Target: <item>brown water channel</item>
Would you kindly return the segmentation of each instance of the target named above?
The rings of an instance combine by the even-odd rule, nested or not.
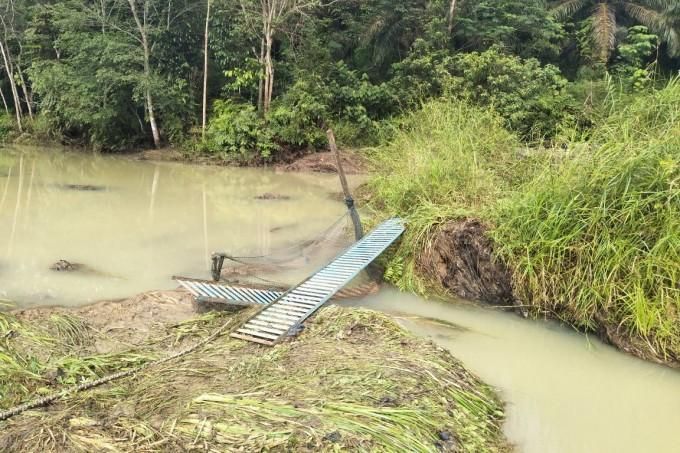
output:
[[[209,253],[220,249],[238,255],[263,255],[319,234],[346,211],[343,204],[330,197],[340,189],[334,175],[277,174],[271,170],[218,168],[168,163],[139,162],[124,158],[89,156],[57,150],[0,149],[0,299],[12,300],[21,306],[62,304],[79,305],[98,300],[125,297],[147,290],[174,288],[173,273],[207,278]],[[590,338],[552,323],[532,322],[507,313],[460,304],[428,301],[388,289],[378,295],[349,303],[395,314],[407,328],[444,346],[487,382],[497,387],[508,406],[505,431],[521,452],[572,453],[680,452],[680,373],[632,358]],[[87,265],[89,272],[66,273],[49,270],[59,258]],[[320,263],[311,261],[293,272],[276,278],[292,282],[315,269]],[[266,193],[285,195],[289,200],[255,200],[256,196]]]

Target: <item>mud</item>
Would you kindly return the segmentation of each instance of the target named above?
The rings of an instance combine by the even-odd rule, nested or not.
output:
[[[46,307],[17,310],[12,313],[21,320],[38,322],[53,314],[73,314],[85,320],[87,324],[111,340],[101,339],[93,346],[96,353],[108,353],[117,352],[113,345],[123,339],[125,344],[138,344],[146,341],[161,324],[179,323],[192,318],[196,313],[191,294],[183,290],[175,291],[154,291],[140,294],[128,299],[104,301],[78,308],[58,307]]]
[[[420,258],[420,265],[424,272],[445,288],[463,299],[479,301],[495,305],[512,305],[514,301],[511,282],[511,273],[507,266],[494,256],[493,242],[486,235],[487,227],[477,218],[448,222],[437,234],[432,245]]]
[[[306,172],[329,173],[337,173],[337,164],[335,155],[330,152],[321,152],[307,155],[289,164],[277,166],[277,170],[289,172]],[[356,153],[351,151],[342,151],[341,156],[343,168],[346,174],[354,175],[366,173],[367,169],[367,163],[363,158]]]

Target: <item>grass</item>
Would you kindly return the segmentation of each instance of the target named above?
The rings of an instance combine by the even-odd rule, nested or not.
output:
[[[526,180],[535,170],[538,160],[528,156],[517,138],[503,127],[501,119],[493,112],[473,107],[466,103],[441,100],[424,104],[422,110],[407,115],[396,128],[393,140],[387,145],[371,150],[370,155],[376,170],[376,175],[370,183],[372,206],[383,214],[402,216],[407,220],[409,227],[396,257],[388,267],[387,277],[402,289],[422,293],[434,290],[418,273],[418,255],[428,247],[438,228],[450,220],[471,217],[485,217],[487,212],[497,199]]]
[[[490,226],[498,256],[503,258],[513,272],[515,297],[536,317],[556,317],[584,330],[597,331],[620,347],[648,359],[668,363],[680,363],[680,82],[674,81],[665,88],[641,94],[622,103],[608,100],[612,113],[588,133],[567,144],[566,149],[522,149],[516,139],[503,129],[494,115],[466,105],[441,101],[431,102],[405,119],[393,142],[372,152],[379,174],[370,184],[372,206],[382,215],[402,215],[410,224],[400,249],[387,266],[387,274],[401,289],[427,292],[440,290],[423,276],[418,262],[444,223],[467,217],[477,217]]]
[[[503,418],[502,406],[492,391],[447,353],[428,342],[411,336],[387,317],[370,311],[327,307],[317,315],[298,339],[269,349],[222,336],[200,350],[100,388],[73,395],[44,410],[30,411],[0,424],[0,450],[5,451],[233,451],[271,450],[342,451],[507,451],[500,428]],[[48,315],[28,321],[4,314],[0,338],[11,330],[18,331],[3,346],[14,357],[23,357],[16,370],[24,370],[26,362],[36,364],[26,373],[1,374],[0,386],[12,396],[1,401],[4,408],[43,390],[62,388],[65,375],[76,376],[76,381],[165,355],[208,337],[230,315],[210,313],[184,322],[159,326],[141,343],[129,345],[130,335],[107,332],[106,341],[119,343],[111,354],[99,355],[90,353],[102,334],[89,327],[88,319]],[[48,375],[58,366],[59,383]],[[80,363],[66,371],[66,363]],[[39,354],[48,346],[51,354]]]
[[[596,330],[606,329],[609,337],[620,345],[634,348],[639,355],[664,361],[680,360],[680,84],[672,83],[664,89],[642,97],[628,106],[615,112],[595,130],[588,147],[582,147],[561,165],[542,174],[524,188],[523,192],[499,205],[494,236],[500,252],[515,270],[515,286],[519,297],[538,311],[547,311],[579,327]]]

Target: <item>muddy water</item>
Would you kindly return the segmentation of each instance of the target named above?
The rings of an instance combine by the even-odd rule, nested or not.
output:
[[[15,301],[19,306],[57,304],[77,305],[99,300],[124,297],[146,290],[175,288],[171,275],[209,278],[208,256],[214,251],[227,251],[235,255],[263,255],[321,232],[346,211],[341,202],[331,200],[329,194],[340,191],[338,179],[330,175],[277,174],[270,170],[213,168],[200,166],[135,161],[128,158],[102,157],[57,151],[0,149],[0,298]],[[51,265],[61,259],[86,265],[84,272],[56,272],[49,269]],[[254,200],[256,196],[268,193],[283,195],[290,200]]]
[[[137,162],[122,158],[98,157],[23,149],[19,151],[0,150],[0,299],[10,299],[22,305],[81,304],[98,300],[130,296],[141,291],[176,287],[169,277],[176,274],[206,278],[209,274],[207,257],[212,251],[225,250],[237,255],[263,255],[314,236],[346,211],[340,202],[329,201],[329,194],[339,190],[335,176],[280,174],[265,170],[211,168],[176,164]],[[354,303],[400,315],[401,322],[417,334],[430,337],[449,350],[486,381],[499,389],[508,406],[506,433],[522,452],[577,453],[680,452],[680,373],[636,360],[596,341],[549,323],[528,322],[514,315],[450,303],[438,303],[388,290]],[[89,266],[88,272],[58,273],[48,269],[59,258]],[[293,272],[275,277],[292,283],[318,266],[317,262],[305,262]],[[254,200],[265,192],[289,196],[290,200]]]
[[[680,452],[680,372],[647,363],[623,354],[593,338],[589,338],[554,324],[529,321],[512,314],[458,304],[427,301],[417,297],[388,290],[354,304],[399,315],[402,323],[416,334],[429,337],[450,351],[486,382],[498,388],[507,404],[506,435],[525,453],[609,453]],[[435,322],[422,318],[433,318],[441,321]]]

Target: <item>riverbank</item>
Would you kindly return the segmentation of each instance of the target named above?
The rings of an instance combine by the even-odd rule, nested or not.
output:
[[[390,451],[505,451],[509,448],[501,435],[502,406],[491,390],[445,351],[404,331],[386,316],[365,310],[330,307],[320,311],[298,338],[268,349],[221,335],[195,352],[96,389],[73,395],[43,410],[30,411],[3,423],[0,440],[3,451],[121,450],[126,451],[203,448],[328,450],[339,449],[384,449]],[[8,364],[1,369],[2,408],[93,378],[145,364],[200,343],[226,323],[235,327],[249,312],[233,315],[210,313],[195,317],[187,293],[158,291],[120,302],[108,302],[71,310],[53,308],[29,310],[0,315],[3,360]]]
[[[645,359],[674,367],[680,367],[680,157],[679,127],[680,85],[675,83],[617,107],[586,136],[575,135],[560,147],[527,149],[505,128],[501,119],[491,112],[461,103],[438,101],[426,104],[421,111],[410,115],[392,142],[374,151],[373,160],[380,171],[370,184],[371,202],[378,214],[403,216],[409,223],[408,233],[387,269],[387,277],[403,290],[427,294],[442,292],[498,305],[514,307],[528,317],[557,319],[584,332],[593,332],[623,350]]]

